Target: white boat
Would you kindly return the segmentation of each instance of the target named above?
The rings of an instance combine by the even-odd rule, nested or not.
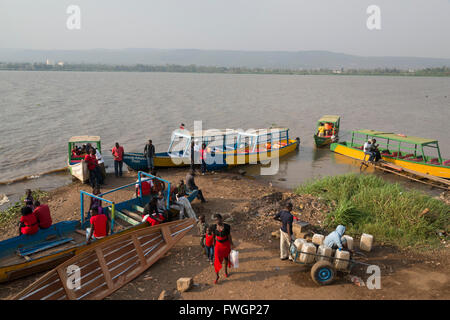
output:
[[[81,154],[76,156],[72,154],[73,147],[81,147],[86,144],[89,143],[94,147],[98,149],[101,154],[101,141],[99,136],[74,136],[69,140],[68,145],[68,167],[71,175],[84,183],[89,180],[89,172],[86,164],[84,160],[85,154]]]

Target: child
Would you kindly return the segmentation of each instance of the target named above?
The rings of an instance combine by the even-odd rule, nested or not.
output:
[[[34,205],[33,207],[34,200],[33,198],[31,189],[26,189],[26,196],[24,200],[26,206],[31,208],[31,210],[34,210]]]
[[[22,216],[20,220],[19,227],[19,235],[31,235],[36,233],[39,231],[39,227],[38,222],[35,215],[31,214],[33,212],[31,208],[27,206],[26,206],[21,209]]]
[[[197,224],[199,235],[201,237],[200,241],[200,245],[201,245],[203,249],[205,246],[205,238],[206,228],[205,215],[203,214],[202,213],[199,217]]]
[[[205,247],[207,258],[211,265],[214,263],[214,236],[212,232],[212,230],[209,226],[206,228],[205,239]]]

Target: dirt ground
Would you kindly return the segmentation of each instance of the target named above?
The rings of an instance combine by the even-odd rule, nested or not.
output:
[[[219,283],[214,285],[215,274],[200,246],[196,227],[191,231],[169,251],[166,255],[140,276],[105,299],[157,299],[164,289],[168,299],[350,299],[450,299],[450,282],[448,271],[450,252],[448,247],[429,251],[401,250],[375,242],[374,251],[355,258],[363,262],[378,265],[381,270],[381,289],[370,290],[365,286],[358,286],[350,281],[348,275],[340,274],[334,284],[324,287],[317,286],[311,279],[309,269],[289,261],[281,261],[279,257],[279,240],[270,234],[279,229],[280,224],[272,219],[272,214],[279,209],[279,205],[288,200],[294,203],[294,211],[299,214],[299,218],[314,225],[316,230],[322,230],[323,219],[327,211],[327,207],[312,197],[295,195],[289,192],[240,175],[236,172],[221,172],[196,177],[196,183],[202,190],[208,202],[202,205],[199,200],[194,200],[192,204],[197,214],[205,214],[208,223],[214,213],[222,213],[231,226],[233,238],[239,252],[239,269],[232,269],[228,278],[221,277]],[[47,200],[55,222],[70,219],[79,219],[80,210],[79,190],[91,191],[89,186],[77,183],[54,190]],[[7,299],[19,292],[38,278],[41,274],[0,285],[0,299]],[[136,181],[136,174],[130,173],[120,179],[109,176],[102,192]],[[161,177],[175,183],[186,177],[187,169],[170,169],[157,172]],[[194,277],[194,288],[181,294],[176,291],[176,280],[182,277]],[[121,201],[130,198],[135,188],[129,188],[116,193],[107,199]],[[16,235],[17,229],[10,226],[0,231],[0,240]],[[357,268],[351,272],[365,281],[369,276],[364,268]]]

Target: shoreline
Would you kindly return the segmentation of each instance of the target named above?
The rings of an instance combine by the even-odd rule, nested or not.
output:
[[[221,279],[218,285],[213,286],[214,271],[206,260],[200,247],[196,227],[191,231],[169,252],[139,277],[105,299],[157,299],[162,290],[166,291],[172,299],[332,299],[342,295],[349,299],[421,299],[450,298],[450,279],[447,268],[450,258],[450,247],[427,250],[419,250],[412,248],[401,249],[375,241],[375,248],[365,257],[359,257],[365,262],[379,265],[382,273],[382,290],[372,290],[356,286],[343,275],[333,285],[320,288],[313,283],[307,270],[298,265],[279,259],[279,239],[273,236],[280,226],[272,217],[286,198],[294,203],[294,212],[300,213],[301,219],[309,222],[319,231],[328,208],[313,196],[294,194],[292,190],[273,186],[265,181],[243,176],[235,172],[218,172],[196,177],[196,182],[208,202],[203,204],[198,200],[193,201],[192,206],[196,214],[205,214],[207,223],[211,223],[211,215],[221,213],[232,228],[233,238],[239,251],[240,269],[231,269],[231,278]],[[53,190],[44,202],[48,203],[55,222],[70,219],[79,219],[79,190],[91,191],[89,186],[77,181]],[[19,292],[44,274],[39,274],[0,285],[0,299],[5,299]],[[131,172],[118,179],[109,174],[102,192],[123,185],[136,181],[136,172]],[[185,178],[188,169],[176,168],[158,171],[158,175],[174,183]],[[176,279],[187,276],[194,278],[195,288],[181,294],[176,292]],[[117,192],[110,200],[121,201],[128,199],[134,192],[134,186]],[[16,228],[10,230],[1,228],[1,239],[14,235]],[[358,269],[355,273],[366,280],[367,274]]]

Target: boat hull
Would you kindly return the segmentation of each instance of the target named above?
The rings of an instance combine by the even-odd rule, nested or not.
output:
[[[220,152],[215,152],[214,157],[209,154],[206,160],[208,170],[216,170],[231,166],[261,163],[272,160],[272,159],[281,157],[295,150],[298,146],[298,140],[289,140],[289,143],[279,148],[270,151],[264,150],[257,152],[243,152],[232,150],[224,153]],[[190,157],[172,157],[167,153],[157,153],[154,159],[154,167],[178,167],[189,166],[191,161]],[[123,159],[123,160],[128,167],[134,170],[148,170],[147,160],[142,153],[125,153]]]
[[[314,135],[314,138],[316,147],[323,147],[331,144],[332,142],[332,141],[331,137],[320,137],[316,135]]]
[[[397,159],[392,157],[382,156],[382,159],[385,161],[406,169],[433,176],[443,178],[450,179],[450,167],[430,164],[420,163],[412,161],[401,159]],[[365,155],[363,151],[361,150],[349,147],[344,143],[331,143],[330,149],[334,152],[353,158],[359,160],[363,160]]]
[[[83,161],[80,162],[75,164],[70,164],[68,161],[68,167],[70,172],[72,176],[84,183],[88,181],[89,179],[89,172],[87,166],[87,164]]]

